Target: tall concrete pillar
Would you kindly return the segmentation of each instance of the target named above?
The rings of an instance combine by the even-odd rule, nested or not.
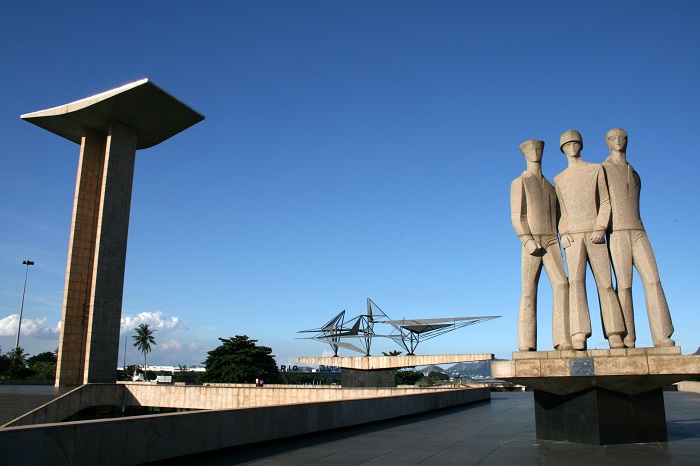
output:
[[[56,381],[56,386],[75,386],[85,383],[115,383],[118,360],[121,312],[131,197],[136,150],[151,147],[201,121],[204,117],[150,82],[144,79],[101,94],[58,107],[20,116],[25,120],[80,144],[80,158],[76,186],[68,256]]]

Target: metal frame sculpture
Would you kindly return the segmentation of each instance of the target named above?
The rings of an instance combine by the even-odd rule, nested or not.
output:
[[[391,320],[387,314],[368,297],[367,302],[367,312],[345,322],[345,309],[320,328],[299,331],[298,333],[315,333],[315,335],[306,338],[329,344],[333,351],[334,357],[338,357],[338,351],[340,347],[370,356],[372,337],[389,338],[405,349],[408,355],[414,355],[417,346],[423,340],[428,340],[460,328],[500,317],[501,316],[488,316],[441,318],[411,319]],[[377,334],[374,330],[375,324],[385,324],[393,327],[389,334]],[[355,340],[357,344],[352,343],[343,340]]]

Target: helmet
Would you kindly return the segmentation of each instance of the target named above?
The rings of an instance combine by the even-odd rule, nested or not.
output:
[[[583,148],[583,143],[581,135],[577,130],[566,130],[560,137],[560,150],[562,150],[563,145],[569,142],[576,141],[580,143]]]

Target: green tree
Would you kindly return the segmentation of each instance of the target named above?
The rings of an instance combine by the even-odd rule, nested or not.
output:
[[[134,341],[133,346],[143,353],[144,357],[144,371],[145,379],[147,380],[146,373],[147,375],[147,353],[151,351],[151,345],[156,345],[156,343],[153,335],[156,330],[149,328],[149,324],[142,324],[135,328],[136,334],[131,337]]]
[[[387,352],[383,352],[381,353],[385,356],[398,356],[402,354],[402,351],[394,350]]]
[[[38,361],[40,362],[35,362],[28,367],[31,372],[30,378],[34,380],[51,380],[55,379],[56,369],[56,363]]]
[[[27,363],[30,367],[38,363],[48,363],[57,364],[57,351],[55,352],[46,351],[30,357],[27,359]]]
[[[27,366],[27,355],[21,347],[17,347],[6,354],[9,360],[9,366],[7,374],[10,379],[24,379],[30,376],[32,372]]]
[[[10,361],[8,356],[1,353],[1,350],[0,353],[0,378],[8,378],[8,372],[10,365]]]
[[[196,373],[185,364],[178,364],[178,371],[172,375],[174,375],[174,380],[178,382],[187,383],[197,383],[199,380],[199,374]]]
[[[405,371],[399,370],[396,375],[396,385],[414,385],[420,380],[424,379],[423,373],[416,371]]]
[[[132,377],[136,369],[136,365],[128,365],[127,367],[117,371],[117,379],[121,381],[132,381]]]
[[[208,352],[208,356],[205,362],[206,372],[201,378],[202,382],[237,383],[253,383],[256,379],[262,379],[266,382],[275,383],[279,381],[279,372],[270,347],[256,345],[257,340],[252,340],[247,336],[238,335],[229,339],[219,338],[222,344],[213,350]]]
[[[449,376],[446,374],[441,372],[433,371],[428,374],[427,378],[430,382],[434,383],[449,380]]]

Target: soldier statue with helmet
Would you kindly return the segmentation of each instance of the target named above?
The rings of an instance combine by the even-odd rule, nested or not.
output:
[[[570,330],[574,349],[581,350],[586,349],[587,339],[591,334],[591,325],[585,285],[586,267],[589,263],[595,279],[599,297],[604,333],[609,342],[610,348],[625,348],[623,339],[626,334],[626,328],[617,296],[613,288],[609,254],[605,241],[605,235],[609,225],[611,209],[603,165],[585,162],[580,155],[583,145],[580,133],[575,130],[567,130],[560,136],[560,149],[567,156],[568,167],[554,178],[554,184],[561,210],[559,229],[568,267],[570,288],[569,293]]]

